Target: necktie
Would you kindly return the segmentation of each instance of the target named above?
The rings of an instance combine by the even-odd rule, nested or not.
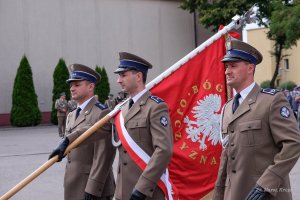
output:
[[[76,111],[76,115],[75,119],[77,119],[78,115],[79,116],[81,109],[79,106]]]
[[[235,112],[239,105],[239,98],[242,96],[238,93],[237,93],[234,98],[234,100],[232,108],[233,114]]]
[[[131,98],[129,101],[129,110],[131,108],[134,103],[134,102]]]

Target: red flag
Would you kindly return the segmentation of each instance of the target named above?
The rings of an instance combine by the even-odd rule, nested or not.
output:
[[[225,42],[224,37],[222,37],[192,58],[169,76],[160,82],[151,89],[151,92],[165,100],[169,107],[174,137],[174,150],[173,157],[169,166],[170,176],[172,182],[181,200],[191,200],[200,199],[212,190],[216,179],[220,162],[221,147],[219,134],[220,128],[220,117],[221,109],[226,100],[226,89],[224,71],[224,66],[221,60],[225,53]]]

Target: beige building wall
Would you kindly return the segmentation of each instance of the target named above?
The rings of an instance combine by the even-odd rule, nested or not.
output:
[[[248,43],[252,45],[258,49],[263,55],[263,59],[262,63],[257,66],[256,71],[255,77],[255,81],[260,84],[262,82],[266,80],[271,80],[275,69],[275,57],[271,56],[270,52],[273,51],[273,42],[267,38],[266,32],[267,34],[268,29],[264,28],[258,28],[252,29],[247,31],[247,37]],[[283,55],[290,55],[283,59],[288,59],[289,65],[289,69],[286,69],[285,62],[284,60],[281,61],[279,74],[277,82],[279,84],[289,81],[293,81],[297,84],[300,84],[300,43],[298,40],[297,46],[293,46],[293,49],[283,50]]]
[[[74,63],[82,63],[93,68],[97,65],[105,67],[109,77],[111,92],[116,95],[120,88],[116,81],[117,77],[113,72],[118,64],[118,52],[125,51],[139,55],[153,64],[153,70],[149,71],[148,81],[150,81],[195,48],[194,19],[192,14],[179,8],[181,1],[147,0],[0,0],[0,67],[2,71],[0,75],[0,114],[8,114],[11,109],[11,100],[14,79],[22,56],[26,54],[32,68],[34,85],[38,97],[39,107],[42,112],[51,112],[52,99],[53,75],[54,69],[58,62],[59,58],[64,58],[67,65]]]

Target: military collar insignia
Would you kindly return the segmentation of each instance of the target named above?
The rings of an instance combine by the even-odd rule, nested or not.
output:
[[[284,106],[280,108],[280,115],[285,118],[289,118],[290,117],[290,113],[289,109],[285,106]]]

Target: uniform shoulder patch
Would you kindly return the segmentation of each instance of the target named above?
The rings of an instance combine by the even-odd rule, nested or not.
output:
[[[168,121],[166,117],[164,116],[163,115],[160,119],[160,122],[162,126],[166,127],[168,125]]]
[[[278,91],[279,93],[279,90],[270,88],[265,88],[260,90],[262,91],[260,92],[272,95],[275,95]]]
[[[284,107],[281,107],[280,111],[280,115],[285,118],[289,118],[290,116],[290,111],[289,110],[286,106],[282,106]]]
[[[160,103],[165,101],[159,97],[151,95],[152,96],[148,97],[157,103]]]
[[[108,106],[99,102],[98,101],[95,105],[102,110],[109,108],[108,107]]]

